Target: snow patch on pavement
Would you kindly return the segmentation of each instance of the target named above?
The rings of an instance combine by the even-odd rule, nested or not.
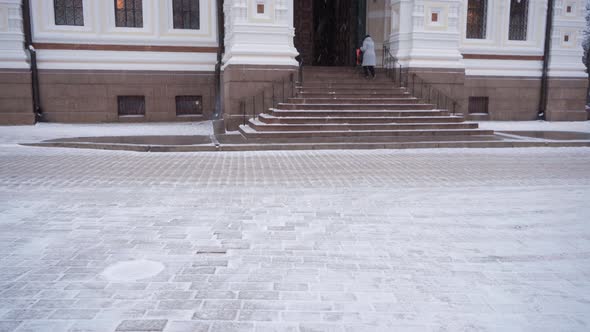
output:
[[[580,132],[590,133],[590,121],[564,122],[531,121],[483,121],[479,123],[479,127],[482,129],[498,131],[557,131]]]
[[[39,142],[45,140],[62,138],[81,137],[122,136],[157,136],[178,135],[182,136],[189,135],[209,135],[213,134],[212,121],[204,121],[202,122],[166,123],[119,123],[97,124],[74,124],[52,123],[39,123],[35,125],[23,126],[8,126],[0,127],[0,144],[10,144]]]

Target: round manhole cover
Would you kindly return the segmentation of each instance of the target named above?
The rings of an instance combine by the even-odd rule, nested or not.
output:
[[[135,260],[131,261],[119,262],[108,267],[103,271],[102,275],[110,281],[134,281],[152,277],[160,273],[165,268],[162,263],[148,260]]]

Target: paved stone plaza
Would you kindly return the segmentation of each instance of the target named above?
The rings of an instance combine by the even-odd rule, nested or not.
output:
[[[35,148],[6,143],[0,146],[0,331],[447,331],[588,331],[590,322],[590,149],[578,148],[387,151],[259,152],[166,154]]]

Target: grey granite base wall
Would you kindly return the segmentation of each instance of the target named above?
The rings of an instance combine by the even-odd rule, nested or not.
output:
[[[33,110],[33,103],[31,81],[31,72],[27,70],[22,70],[0,69],[0,125],[20,125],[33,124],[35,120]]]
[[[44,113],[44,120],[52,122],[65,122],[70,123],[93,122],[191,121],[210,119],[214,108],[214,72],[173,72],[151,71],[92,71],[70,70],[41,70],[39,73],[42,109]],[[118,113],[117,96],[132,95],[145,96],[146,110],[144,117],[119,117]],[[199,116],[176,116],[176,103],[175,98],[179,95],[192,95],[203,96],[203,114]]]
[[[585,110],[587,88],[588,82],[587,78],[551,78],[548,82],[548,92],[547,119],[551,121],[583,121],[588,119],[588,114]]]
[[[467,113],[467,106],[465,94],[465,71],[461,69],[450,69],[428,68],[409,68],[409,75],[408,84],[411,89],[420,89],[419,85],[412,80],[413,74],[418,75],[421,79],[430,84],[444,94],[457,102],[456,113]]]
[[[530,120],[535,120],[539,110],[541,79],[537,77],[505,77],[483,76],[467,76],[463,70],[420,68],[410,68],[409,85],[412,84],[412,74],[416,74],[445,94],[456,100],[459,106],[457,112],[464,113],[468,118],[478,120],[503,120],[507,121]],[[583,78],[550,78],[548,85],[547,121],[582,121],[587,119],[585,108],[587,80]],[[488,116],[474,115],[468,114],[468,107],[469,97],[489,97]]]
[[[465,81],[465,99],[467,103],[469,96],[478,97],[489,97],[489,120],[536,120],[539,108],[541,78],[513,77],[470,76],[466,76]],[[467,115],[467,108],[465,112]]]
[[[244,122],[244,117],[240,108],[240,101],[245,98],[249,98],[257,94],[262,90],[271,86],[273,81],[278,81],[283,79],[287,80],[291,74],[297,75],[297,67],[282,66],[244,65],[230,65],[223,70],[223,103],[224,113],[223,117],[226,130],[232,131],[238,129],[239,125]]]

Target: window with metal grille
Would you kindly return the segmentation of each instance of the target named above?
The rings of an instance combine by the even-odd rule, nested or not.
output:
[[[487,0],[468,0],[467,22],[467,26],[466,37],[472,39],[486,39],[487,9]]]
[[[143,19],[142,0],[114,0],[115,8],[115,13],[116,27],[120,27],[143,28]]]
[[[84,26],[83,5],[83,0],[54,0],[55,25]]]
[[[195,115],[202,115],[202,96],[176,96],[176,116]]]
[[[118,96],[118,116],[141,116],[145,115],[145,96]]]
[[[192,29],[196,30],[200,29],[200,17],[199,0],[173,0],[173,25],[174,29]]]
[[[509,40],[527,40],[528,9],[528,0],[511,0],[510,7],[509,35]]]
[[[485,97],[478,96],[474,97],[469,97],[468,108],[468,112],[471,114],[488,114],[489,97]]]

